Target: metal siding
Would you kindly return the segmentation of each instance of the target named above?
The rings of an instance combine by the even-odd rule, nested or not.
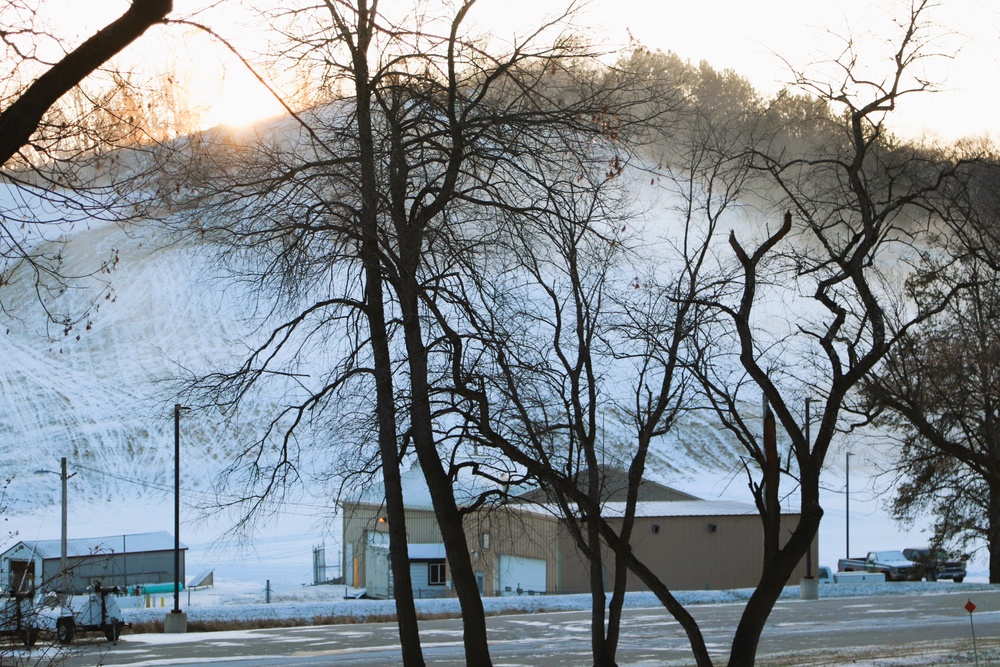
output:
[[[73,591],[82,593],[96,580],[101,580],[103,584],[108,586],[172,582],[174,569],[174,553],[172,549],[168,551],[116,553],[94,553],[84,556],[67,556],[67,566],[72,574],[70,585]],[[57,584],[61,560],[59,555],[43,559],[35,552],[34,560],[41,564],[36,566],[36,586],[49,590]],[[9,560],[25,560],[35,551],[33,543],[22,543],[5,552],[2,557],[5,571],[9,571]],[[183,581],[186,553],[186,548],[181,549],[181,581]]]
[[[184,582],[186,552],[182,549],[180,563],[180,576],[175,579],[174,572],[174,551],[164,552],[117,554],[102,554],[81,558],[68,558],[68,565],[73,573],[73,582],[74,590],[83,592],[96,580],[100,580],[105,587],[142,584],[172,583],[176,580]],[[58,568],[57,561],[50,561]]]
[[[633,548],[636,556],[649,566],[668,587],[679,590],[690,589],[724,589],[754,586],[759,578],[763,549],[760,522],[757,517],[703,516],[699,517],[637,518],[633,536]],[[634,576],[629,578],[628,590],[646,590]],[[660,527],[657,533],[652,532],[653,523]],[[714,532],[709,531],[710,523],[716,527]]]
[[[677,590],[745,588],[757,586],[762,570],[763,532],[759,516],[727,516],[662,517],[644,517],[636,519],[632,541],[634,553],[670,588]],[[576,548],[567,531],[562,529],[559,541],[561,550],[568,555],[561,562],[562,591],[567,592],[589,592],[589,562]],[[609,589],[612,581],[613,555],[605,548],[605,581]],[[627,589],[631,591],[648,590],[635,575],[629,574]],[[790,583],[795,585],[805,572],[804,560],[793,573]],[[797,520],[797,515],[788,515],[783,520],[786,535]],[[813,550],[815,568],[818,545],[814,541]],[[709,523],[716,526],[715,532],[708,532]],[[658,532],[653,532],[653,524],[659,526]]]
[[[343,505],[343,537],[345,545],[351,545],[354,557],[357,561],[358,586],[368,587],[369,533],[388,534],[388,522],[379,522],[379,518],[387,518],[386,512],[383,506],[369,503],[348,503]],[[427,543],[442,542],[433,511],[422,509],[407,509],[404,516],[407,534],[407,541],[411,543]],[[354,564],[346,561],[348,549],[344,549],[345,562],[342,564],[345,572],[355,572]],[[377,575],[380,579],[383,575],[380,571]]]
[[[500,574],[499,554],[545,561],[546,565],[545,591],[558,591],[558,569],[556,561],[559,522],[553,516],[522,511],[518,508],[508,506],[503,508],[491,508],[480,511],[466,518],[465,529],[475,571],[482,572],[486,596],[495,596],[503,594],[502,588],[498,588]],[[482,535],[489,533],[489,547],[484,548]]]
[[[633,533],[633,543],[636,554],[670,587],[677,590],[710,588],[715,589],[752,587],[757,584],[762,569],[763,537],[760,519],[755,515],[728,515],[638,517]],[[474,571],[484,573],[485,595],[498,595],[499,566],[498,554],[544,560],[546,564],[546,590],[554,592],[588,592],[589,586],[588,563],[578,550],[560,521],[553,516],[509,507],[482,509],[466,517],[464,526]],[[359,585],[366,585],[365,561],[368,531],[387,532],[387,526],[377,522],[378,516],[385,516],[384,509],[377,505],[355,504],[344,507],[344,545],[351,544],[358,563]],[[406,513],[408,540],[415,543],[440,542],[440,533],[432,510],[410,508]],[[635,576],[630,575],[628,590],[647,590]],[[784,517],[786,536],[797,519],[797,514]],[[804,561],[793,574],[792,584],[805,574]],[[814,571],[818,566],[816,543],[812,546]],[[353,564],[344,562],[345,572],[353,572]],[[483,536],[490,534],[489,546],[483,547]],[[604,576],[610,587],[611,565]],[[716,524],[716,532],[708,532],[708,523]],[[652,532],[653,523],[660,527],[658,534]],[[605,563],[612,562],[608,553]]]

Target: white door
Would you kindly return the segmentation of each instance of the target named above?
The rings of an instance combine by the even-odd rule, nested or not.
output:
[[[498,576],[499,587],[498,591],[499,595],[538,594],[546,592],[546,561],[541,559],[535,559],[513,556],[500,555],[498,565],[499,569]]]
[[[369,597],[387,599],[391,597],[392,587],[391,567],[388,560],[389,556],[387,549],[370,546],[366,549],[365,570],[365,588]]]

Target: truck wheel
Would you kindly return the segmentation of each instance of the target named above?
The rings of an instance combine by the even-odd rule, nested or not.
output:
[[[926,576],[926,580],[929,582],[935,582],[937,579],[937,573],[932,571],[929,571]]]
[[[955,577],[954,578],[954,582],[957,583],[962,583],[964,580],[964,576],[957,576]]]
[[[62,618],[57,621],[56,631],[58,641],[63,644],[69,644],[72,642],[74,634],[74,623],[72,618]]]
[[[22,638],[24,643],[27,648],[33,647],[37,640],[39,632],[37,628],[32,627],[26,629],[22,631]]]
[[[116,644],[121,634],[121,624],[113,621],[110,625],[105,628],[104,633],[107,640]]]

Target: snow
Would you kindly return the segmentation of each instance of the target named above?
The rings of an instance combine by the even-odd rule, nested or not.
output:
[[[268,604],[263,601],[263,591],[233,582],[224,582],[215,588],[182,593],[182,606],[190,621],[253,621],[302,619],[307,623],[319,618],[327,622],[360,622],[382,620],[395,614],[394,602],[390,600],[344,599],[357,589],[336,585],[302,586],[295,588],[280,587],[272,591],[272,600],[282,600]],[[860,598],[867,601],[850,607],[862,613],[886,613],[880,606],[867,600],[884,596],[927,595],[995,590],[993,586],[983,582],[956,584],[949,582],[899,582],[876,584],[826,584],[819,587],[819,598]],[[484,598],[484,606],[488,614],[513,613],[534,614],[588,610],[592,602],[587,594],[549,595]],[[748,589],[674,591],[675,597],[684,605],[742,604],[748,600],[754,590]],[[172,605],[172,594],[155,597],[153,608],[130,608],[123,605],[123,612],[128,622],[160,621]],[[461,615],[457,598],[435,598],[416,600],[418,612],[429,615]],[[635,609],[657,609],[663,607],[653,594],[648,592],[627,593],[625,607]],[[799,586],[785,586],[780,600],[796,600],[800,598]],[[527,623],[550,623],[544,620]],[[158,606],[161,598],[164,606]]]
[[[59,539],[59,485],[55,475],[36,477],[30,472],[40,467],[54,468],[62,455],[69,458],[69,537],[75,538],[165,530],[172,533],[173,449],[172,393],[162,379],[180,371],[197,372],[229,359],[241,349],[232,344],[246,331],[247,315],[238,295],[204,279],[209,272],[203,249],[187,242],[158,249],[152,229],[98,225],[77,229],[65,253],[67,269],[78,273],[115,247],[122,261],[109,277],[113,297],[94,307],[92,329],[50,332],[31,293],[7,291],[4,303],[17,318],[6,322],[11,331],[0,337],[0,390],[9,409],[0,408],[0,469],[12,480],[7,488],[4,529],[18,533],[16,540]],[[330,488],[319,477],[305,478],[294,496],[242,539],[227,534],[235,517],[210,513],[216,502],[231,500],[230,489],[218,485],[217,477],[239,449],[241,434],[232,432],[212,414],[194,412],[182,416],[182,541],[190,547],[188,572],[214,568],[218,576],[252,581],[262,589],[266,580],[299,584],[311,581],[311,548],[326,544],[328,565],[338,563],[340,535]],[[826,513],[819,535],[819,564],[834,566],[846,554],[846,507],[843,453],[852,448],[850,531],[855,556],[871,550],[926,545],[928,521],[906,530],[889,521],[878,494],[878,468],[892,452],[889,443],[875,440],[836,443],[823,482],[822,500]],[[663,446],[670,468],[653,467],[652,478],[706,500],[736,506],[749,502],[744,473],[716,426],[694,415]],[[326,443],[308,443],[310,464],[321,472],[337,455]],[[247,424],[263,423],[265,406],[245,409],[240,420]],[[68,294],[62,298],[84,302],[86,294]],[[421,506],[427,499],[413,496],[409,504]],[[978,560],[971,573],[985,568]]]
[[[189,620],[235,620],[299,619],[358,623],[374,618],[384,621],[386,615],[393,613],[392,601],[342,600],[343,586],[314,586],[281,593],[290,596],[301,596],[301,601],[270,604],[232,604],[222,591],[194,591],[190,605],[185,607]],[[564,636],[579,633],[582,641],[590,630],[587,622],[565,623],[559,612],[589,610],[590,602],[588,595],[547,595],[484,599],[484,607],[489,614],[531,613],[539,615],[513,621],[517,624],[541,628],[557,626]],[[826,651],[821,662],[807,663],[809,651],[797,651],[785,657],[798,660],[772,664],[822,664],[828,667],[873,667],[890,664],[896,667],[963,664],[968,662],[956,662],[955,646],[950,645],[939,653],[934,646],[923,647],[909,656],[905,651],[893,651],[891,664],[870,658],[870,649],[845,648],[837,653],[836,660]],[[959,591],[972,593],[993,588],[985,583],[913,583],[855,585],[843,584],[820,585],[819,598],[858,597],[868,600],[884,596],[944,594]],[[751,594],[750,588],[730,591],[677,591],[676,596],[683,605],[744,604]],[[180,634],[129,634],[127,643],[134,646],[190,643],[203,640],[198,633]],[[417,600],[418,611],[425,613],[460,616],[457,599]],[[851,607],[857,611],[854,620],[859,623],[870,623],[869,618],[880,624],[905,621],[884,620],[887,611],[868,601]],[[247,639],[262,640],[261,632],[224,631],[211,633],[211,641],[215,646]],[[663,609],[651,593],[631,593],[626,596],[626,607],[632,609]],[[162,620],[164,609],[128,611],[126,620]],[[460,631],[436,631],[429,629],[422,632],[423,639],[441,641],[462,636]],[[788,586],[782,593],[781,600],[798,600],[798,586]],[[729,648],[727,644],[709,641],[709,650],[724,652]],[[283,633],[274,637],[274,641],[296,641]],[[673,624],[657,613],[652,621],[662,621],[665,626]],[[367,636],[368,630],[359,629],[357,637]],[[213,603],[203,605],[202,594]],[[427,641],[425,647],[436,645],[434,641]]]

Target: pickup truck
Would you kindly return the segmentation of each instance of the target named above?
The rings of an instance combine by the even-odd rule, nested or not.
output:
[[[861,572],[884,573],[886,581],[921,580],[923,572],[915,563],[905,557],[901,551],[896,550],[892,551],[870,551],[865,558],[855,558],[839,559],[837,569],[841,572]]]
[[[956,583],[961,583],[967,575],[965,563],[960,560],[950,560],[945,552],[938,550],[932,551],[928,548],[908,548],[903,550],[904,556],[915,563],[927,581],[935,581],[939,579],[951,579]]]

